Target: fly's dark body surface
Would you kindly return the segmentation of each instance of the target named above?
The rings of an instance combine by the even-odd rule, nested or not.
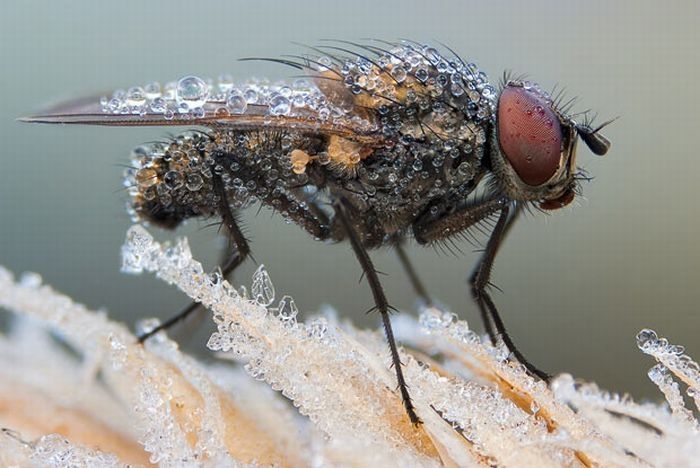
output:
[[[497,219],[483,255],[471,278],[471,290],[492,341],[503,342],[532,373],[547,378],[518,352],[509,337],[487,290],[495,254],[524,204],[530,203],[540,209],[557,209],[573,201],[581,177],[575,163],[576,142],[580,136],[595,154],[606,154],[610,142],[587,124],[577,124],[560,104],[532,82],[505,79],[498,90],[477,67],[452,54],[448,56],[431,47],[408,42],[361,44],[341,42],[312,50],[319,55],[269,59],[301,70],[305,75],[290,85],[253,81],[238,86],[225,76],[215,84],[190,75],[162,88],[156,83],[115,92],[111,98],[73,101],[27,121],[111,125],[183,125],[207,127],[204,131],[187,132],[167,142],[137,147],[125,179],[132,198],[130,209],[135,217],[171,229],[190,217],[220,217],[229,232],[233,249],[221,270],[227,275],[249,255],[248,244],[236,221],[236,213],[256,202],[267,205],[320,240],[349,241],[369,281],[377,309],[382,315],[403,400],[412,422],[418,422],[404,379],[388,316],[390,308],[366,250],[389,244],[395,246],[417,292],[426,302],[431,302],[401,247],[402,240],[411,236],[420,244],[449,241],[488,219]],[[160,328],[168,326],[194,310],[195,303]]]

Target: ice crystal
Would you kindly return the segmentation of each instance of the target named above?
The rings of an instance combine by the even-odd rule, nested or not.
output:
[[[493,347],[447,309],[426,308],[417,320],[404,313],[394,316],[397,338],[410,348],[400,350],[406,376],[422,426],[411,426],[396,392],[390,360],[381,330],[359,330],[346,322],[340,323],[332,309],[302,322],[292,296],[284,295],[276,301],[270,274],[261,266],[255,273],[249,298],[245,288],[232,286],[217,273],[210,274],[192,257],[185,239],[171,246],[160,244],[139,225],[129,231],[123,251],[123,271],[152,273],[209,307],[217,327],[207,344],[224,362],[206,365],[185,354],[164,333],[144,346],[124,327],[54,291],[32,273],[17,279],[0,267],[0,306],[17,314],[8,335],[0,335],[0,428],[0,465],[115,466],[155,463],[164,466],[231,466],[272,463],[281,466],[693,466],[700,457],[700,437],[695,413],[685,405],[681,387],[697,406],[700,383],[697,364],[679,348],[647,329],[638,334],[639,347],[658,361],[649,374],[665,396],[667,404],[635,403],[629,397],[612,394],[565,374],[557,377],[549,386],[533,378],[500,347]],[[142,90],[130,90],[131,99],[138,99]]]

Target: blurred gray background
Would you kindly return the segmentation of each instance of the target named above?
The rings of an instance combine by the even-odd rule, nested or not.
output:
[[[645,375],[652,362],[637,350],[634,337],[643,326],[653,328],[699,359],[700,225],[696,189],[700,166],[697,150],[700,102],[696,78],[700,70],[698,2],[606,1],[568,2],[539,1],[517,2],[405,1],[287,2],[183,1],[59,2],[47,1],[4,1],[0,7],[0,263],[16,272],[39,271],[49,284],[94,308],[105,306],[111,315],[132,324],[140,315],[168,317],[186,303],[184,295],[152,278],[121,275],[119,250],[130,222],[124,211],[125,193],[120,191],[122,169],[133,146],[163,136],[168,130],[26,125],[14,120],[55,99],[157,81],[165,82],[187,74],[284,77],[295,71],[268,64],[235,61],[248,55],[271,56],[300,51],[291,41],[313,44],[321,38],[358,39],[368,37],[444,42],[498,80],[504,68],[525,73],[548,89],[558,82],[581,98],[576,110],[595,109],[603,119],[621,116],[605,133],[614,143],[609,156],[597,159],[581,145],[578,161],[595,176],[575,208],[522,220],[497,259],[494,281],[503,291],[494,295],[515,342],[539,366],[553,372],[567,371],[616,391],[629,391],[636,397],[658,397]],[[255,258],[268,267],[278,291],[292,294],[303,311],[314,311],[324,302],[333,304],[343,315],[368,325],[379,318],[362,314],[371,304],[371,296],[348,245],[323,246],[265,211],[246,215]],[[477,256],[466,243],[464,257],[447,256],[412,245],[409,251],[432,294],[481,330],[476,310],[469,300],[465,279]],[[390,299],[398,307],[414,310],[412,291],[392,251],[375,252],[377,268],[389,274],[383,279]],[[189,236],[195,255],[213,265],[217,257],[216,230],[193,221],[176,233]],[[236,278],[248,284],[255,265],[249,261]],[[205,338],[202,331],[188,341],[200,349]]]

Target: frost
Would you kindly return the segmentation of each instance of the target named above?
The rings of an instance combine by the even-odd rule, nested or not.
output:
[[[255,464],[287,466],[693,466],[700,457],[700,438],[696,416],[700,383],[699,367],[681,349],[646,329],[637,336],[640,349],[658,360],[649,374],[667,400],[665,404],[635,403],[629,397],[612,394],[563,373],[548,386],[530,377],[522,366],[507,360],[507,351],[492,346],[449,311],[433,308],[423,310],[417,320],[404,313],[393,316],[396,334],[403,346],[401,357],[417,411],[424,423],[417,428],[409,423],[397,394],[389,355],[381,330],[359,330],[346,322],[339,322],[334,311],[302,321],[292,297],[284,295],[275,302],[275,291],[269,273],[261,266],[255,273],[248,298],[245,287],[233,287],[217,273],[209,274],[192,257],[185,239],[171,246],[157,243],[149,233],[139,226],[130,229],[123,251],[123,270],[130,272],[151,272],[209,307],[217,329],[207,342],[221,363],[206,365],[183,353],[164,334],[142,346],[126,328],[52,290],[34,273],[17,279],[0,267],[0,306],[17,314],[9,333],[0,337],[0,428],[0,465],[117,466],[156,463],[162,466],[233,466]],[[682,389],[696,406],[695,410],[686,407]]]

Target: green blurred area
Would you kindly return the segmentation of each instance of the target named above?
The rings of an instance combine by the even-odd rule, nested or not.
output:
[[[119,274],[119,250],[130,222],[123,209],[127,194],[120,190],[122,167],[134,146],[163,136],[168,130],[26,125],[14,120],[56,99],[156,81],[165,82],[190,74],[213,77],[226,72],[241,80],[252,75],[282,78],[295,72],[272,64],[235,61],[244,56],[276,56],[301,50],[293,42],[313,44],[324,38],[359,39],[368,37],[443,42],[487,71],[495,82],[505,69],[524,73],[547,88],[564,85],[569,95],[581,97],[576,110],[594,109],[603,119],[621,116],[605,133],[614,143],[607,158],[594,157],[581,144],[578,162],[594,176],[575,208],[526,218],[515,229],[497,260],[494,281],[503,291],[494,295],[514,340],[535,363],[552,372],[566,371],[611,389],[657,398],[645,375],[652,363],[636,349],[634,335],[643,327],[653,328],[700,359],[698,300],[700,214],[695,190],[700,164],[696,151],[700,105],[695,78],[700,70],[698,2],[607,1],[571,2],[414,2],[236,2],[130,1],[109,4],[96,2],[6,1],[0,7],[0,142],[0,263],[15,271],[38,271],[53,286],[92,307],[106,307],[111,315],[132,324],[140,316],[168,317],[186,303],[183,295],[151,278]],[[377,323],[378,317],[364,315],[372,300],[348,245],[323,245],[264,211],[245,215],[255,258],[267,266],[279,292],[292,294],[303,311],[314,311],[323,303],[332,303],[343,315],[365,325]],[[477,255],[467,243],[462,256],[448,256],[412,245],[410,252],[431,293],[480,330],[476,308],[469,302],[465,279]],[[393,305],[414,309],[413,295],[392,251],[373,254]],[[189,235],[195,254],[213,265],[218,256],[216,230],[193,221],[176,233]],[[235,279],[247,283],[256,265],[249,261]],[[204,331],[190,340],[193,347],[203,348]]]

